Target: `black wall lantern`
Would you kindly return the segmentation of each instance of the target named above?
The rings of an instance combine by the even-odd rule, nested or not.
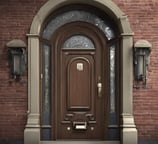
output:
[[[149,53],[150,55],[152,45],[147,41],[145,40],[140,40],[136,42],[134,46],[134,73],[135,79],[137,82],[142,81],[144,87],[146,87],[146,83],[147,67],[149,63]]]
[[[19,79],[22,74],[24,73],[26,64],[26,45],[22,40],[18,40],[16,39],[14,40],[13,40],[7,43],[9,60],[10,72],[13,79]]]

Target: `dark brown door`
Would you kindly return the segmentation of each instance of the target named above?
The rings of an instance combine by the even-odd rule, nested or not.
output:
[[[85,23],[74,23],[68,24],[63,27],[57,31],[53,38],[52,42],[55,50],[51,53],[54,57],[52,60],[52,68],[54,73],[54,77],[52,77],[52,85],[55,90],[52,94],[53,98],[53,107],[52,109],[54,113],[52,121],[53,125],[53,135],[54,139],[59,140],[65,139],[70,140],[74,139],[83,140],[88,140],[92,139],[99,140],[104,140],[106,136],[106,114],[105,116],[106,108],[106,78],[105,69],[102,67],[106,67],[106,62],[104,62],[105,56],[106,55],[104,38],[102,34],[95,27]]]

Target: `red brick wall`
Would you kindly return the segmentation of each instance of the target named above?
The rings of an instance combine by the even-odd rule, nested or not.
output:
[[[8,61],[7,49],[5,45],[9,41],[15,39],[21,39],[25,41],[27,44],[27,39],[26,35],[29,31],[30,26],[32,22],[34,16],[42,5],[44,0],[0,0],[0,140],[16,139],[20,140],[24,139],[23,138],[24,127],[26,123],[27,103],[27,71],[23,77],[22,76],[23,81],[22,83],[16,82],[10,82],[9,74]]]
[[[140,39],[145,39],[149,41],[152,45],[152,50],[150,58],[150,64],[148,68],[148,73],[147,88],[145,89],[134,89],[134,113],[136,125],[138,129],[139,139],[148,140],[158,140],[158,0],[112,0],[115,1],[122,11],[126,13],[128,16],[131,26],[132,29],[135,35],[134,36],[134,42],[135,42]]]
[[[26,123],[27,103],[27,71],[25,74],[22,78],[23,78],[23,83],[15,82],[11,82],[9,76],[8,60],[6,44],[9,41],[15,39],[22,39],[27,43],[26,35],[29,31],[30,26],[34,16],[40,8],[47,0],[0,0],[0,140],[5,139],[23,139],[23,135],[24,127]],[[153,140],[158,139],[158,74],[158,14],[158,0],[112,0],[128,15],[131,25],[132,29],[135,34],[134,37],[134,41],[141,39],[145,39],[149,41],[153,46],[150,60],[150,64],[148,70],[148,74],[147,89],[140,89],[138,90],[134,89],[134,109],[135,121],[138,129],[139,135],[139,139],[148,139]]]

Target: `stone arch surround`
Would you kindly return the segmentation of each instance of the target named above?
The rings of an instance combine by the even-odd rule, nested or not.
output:
[[[132,78],[133,56],[132,52],[133,44],[133,33],[130,27],[130,25],[127,17],[118,7],[112,0],[50,0],[44,4],[38,12],[34,18],[31,26],[29,34],[27,34],[28,38],[28,112],[27,123],[25,127],[24,134],[24,144],[40,144],[40,76],[41,78],[40,71],[40,59],[39,55],[40,51],[40,42],[39,38],[42,25],[51,13],[63,6],[71,4],[88,4],[96,7],[100,9],[110,16],[114,21],[118,24],[121,38],[121,54],[120,63],[121,67],[120,74],[121,72],[120,83],[120,87],[121,95],[120,99],[121,105],[120,110],[121,108],[120,117],[121,121],[120,126],[120,135],[121,133],[120,143],[125,144],[137,144],[137,130],[134,122],[133,109],[133,103],[132,98],[133,96],[132,91],[133,83]]]

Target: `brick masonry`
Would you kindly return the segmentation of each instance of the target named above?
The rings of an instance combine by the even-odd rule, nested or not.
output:
[[[147,88],[145,89],[134,89],[134,94],[133,98],[134,104],[134,114],[136,125],[138,129],[139,137],[139,139],[146,140],[158,140],[158,87],[158,40],[157,42],[158,36],[158,1],[156,0],[114,0],[120,8],[124,12],[127,14],[133,31],[135,35],[134,36],[134,42],[135,42],[140,39],[145,39],[149,41],[152,45],[152,50],[150,58],[150,63],[148,69],[147,84]]]
[[[27,44],[27,39],[26,35],[29,31],[30,26],[32,22],[33,18],[40,8],[47,0],[0,0],[0,140],[23,140],[24,127],[26,123],[27,105],[27,71],[24,75],[21,82],[19,83],[11,81],[9,74],[8,58],[6,44],[9,41],[13,39],[23,39]],[[150,59],[150,64],[148,68],[148,72],[147,89],[133,89],[134,94],[133,98],[134,104],[134,112],[135,120],[139,135],[139,139],[144,140],[158,140],[158,75],[158,15],[158,0],[113,0],[128,17],[133,31],[135,33],[134,38],[134,42],[140,39],[145,39],[149,41],[153,46]]]
[[[0,0],[0,140],[23,140],[24,128],[24,127],[26,123],[27,105],[27,71],[22,78],[22,80],[19,84],[19,82],[10,81],[8,58],[6,44],[9,41],[15,39],[21,39],[25,41],[27,44],[27,39],[26,35],[29,31],[30,26],[32,22],[34,16],[42,5],[44,4],[44,0],[9,0]]]

